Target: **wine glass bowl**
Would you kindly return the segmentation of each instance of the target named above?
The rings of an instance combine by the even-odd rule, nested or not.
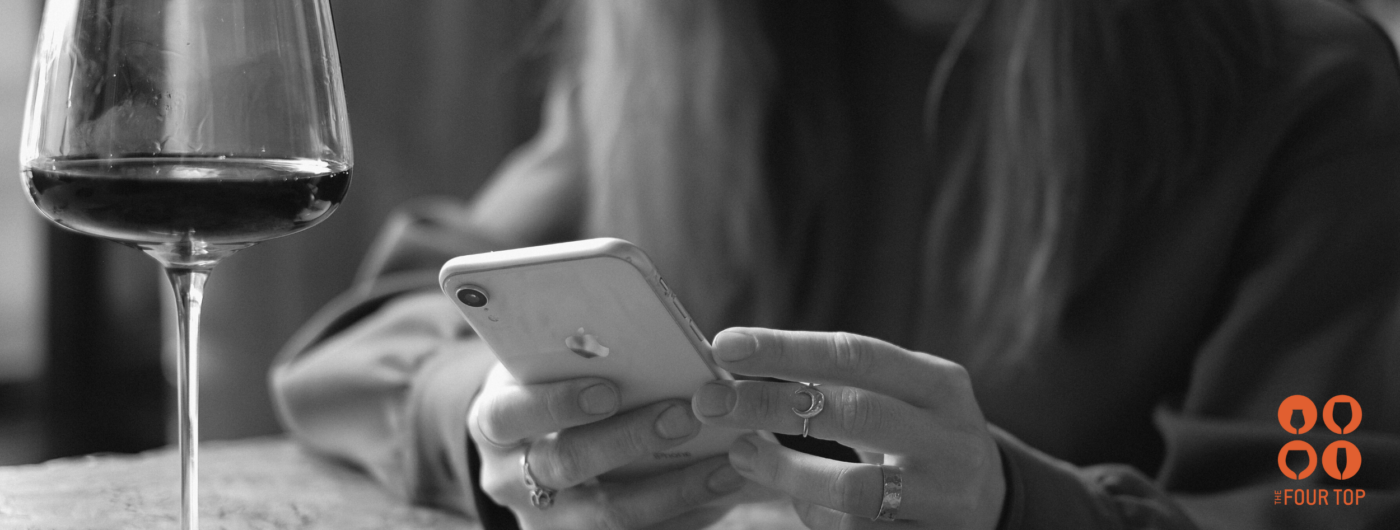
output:
[[[330,213],[343,197],[353,162],[339,66],[327,0],[53,0],[47,3],[35,58],[21,151],[23,174],[32,198],[45,216],[66,228],[138,246],[166,264],[205,268],[248,244],[304,229]]]
[[[163,264],[176,294],[179,330],[178,419],[182,469],[182,528],[197,528],[198,397],[197,364],[198,325],[204,280],[219,261],[257,242],[298,232],[327,219],[348,191],[353,159],[338,57],[328,0],[47,0],[30,80],[20,152],[21,178],[40,214],[69,230],[137,247]]]

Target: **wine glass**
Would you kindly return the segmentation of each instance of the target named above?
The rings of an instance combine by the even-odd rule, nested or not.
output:
[[[218,261],[257,242],[298,232],[325,220],[344,198],[350,181],[352,153],[339,64],[328,0],[47,0],[29,87],[20,155],[22,179],[34,204],[45,217],[64,228],[139,248],[162,264],[176,295],[179,324],[178,390],[179,442],[182,466],[182,529],[197,529],[198,380],[197,359],[198,326],[204,282]]]

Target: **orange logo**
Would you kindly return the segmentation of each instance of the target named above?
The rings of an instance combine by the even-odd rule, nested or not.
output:
[[[1323,422],[1329,431],[1341,435],[1354,432],[1361,422],[1362,410],[1356,399],[1345,395],[1338,395],[1328,400],[1323,409]],[[1359,470],[1361,463],[1361,451],[1353,444],[1344,440],[1338,440],[1327,446],[1322,455],[1323,468],[1327,475],[1338,480],[1345,480],[1353,477]],[[1312,445],[1302,440],[1293,440],[1284,445],[1278,455],[1278,465],[1284,475],[1295,480],[1301,480],[1310,476],[1315,470],[1318,457]],[[1280,404],[1278,411],[1279,424],[1288,432],[1300,435],[1308,432],[1315,426],[1318,412],[1314,403],[1305,396],[1295,395],[1287,398]],[[1308,464],[1302,472],[1296,473],[1287,466],[1287,456],[1290,451],[1305,451],[1308,456]],[[1338,403],[1348,403],[1353,413],[1350,422],[1344,427],[1337,425],[1334,416],[1334,406]],[[1297,429],[1292,426],[1293,412],[1302,412],[1303,426]],[[1339,456],[1344,452],[1348,458],[1344,470],[1338,467]]]
[[[1278,410],[1278,419],[1282,427],[1287,431],[1294,434],[1304,434],[1311,430],[1316,423],[1317,411],[1315,404],[1307,397],[1300,395],[1295,395],[1287,398],[1282,402]],[[1295,411],[1301,411],[1303,416],[1304,424],[1302,428],[1293,428],[1292,423],[1292,416]],[[1327,410],[1330,415],[1332,409],[1330,401]]]
[[[1339,434],[1348,434],[1352,432],[1359,426],[1362,416],[1362,411],[1360,405],[1354,398],[1344,395],[1338,395],[1329,400],[1325,405],[1323,413],[1324,421],[1325,425],[1333,432]],[[1334,405],[1339,402],[1343,402],[1351,404],[1352,414],[1352,419],[1345,428],[1338,427],[1334,420],[1333,413]]]
[[[1306,442],[1299,440],[1293,440],[1284,445],[1278,456],[1278,463],[1280,468],[1287,477],[1297,480],[1300,480],[1308,477],[1314,472],[1317,462],[1317,455],[1313,447]],[[1300,473],[1294,473],[1287,465],[1286,459],[1289,452],[1294,450],[1299,450],[1306,451],[1309,457],[1307,467]]]
[[[1353,477],[1359,470],[1361,463],[1360,452],[1354,444],[1343,440],[1339,440],[1329,445],[1325,450],[1323,456],[1323,466],[1328,475],[1339,480],[1344,480]],[[1338,449],[1346,449],[1348,457],[1346,468],[1339,471],[1337,467]]]

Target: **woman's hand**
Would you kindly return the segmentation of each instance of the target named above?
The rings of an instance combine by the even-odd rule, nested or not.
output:
[[[801,435],[806,430],[811,436],[837,441],[866,454],[881,453],[884,466],[834,461],[794,451],[753,436],[743,437],[731,447],[730,462],[745,478],[791,495],[798,515],[810,528],[963,528],[991,530],[997,524],[1005,493],[1000,454],[974,398],[968,374],[960,365],[927,354],[911,352],[876,339],[844,333],[790,332],[738,327],[721,333],[715,339],[714,358],[720,366],[734,373],[816,383],[815,389],[802,384],[755,381],[715,381],[707,384],[693,396],[694,411],[707,424]],[[898,503],[894,523],[871,521],[880,511]],[[902,474],[900,486],[885,486],[884,475]],[[817,412],[805,421],[799,413]]]
[[[497,363],[472,406],[468,419],[469,431],[482,455],[481,487],[497,503],[511,508],[524,529],[565,528],[640,528],[656,525],[666,528],[702,528],[723,516],[728,509],[704,505],[747,484],[722,455],[683,468],[625,483],[597,482],[595,477],[647,455],[673,447],[691,439],[701,427],[684,401],[661,402],[616,415],[620,396],[615,384],[599,378],[582,378],[540,385],[520,385]],[[549,502],[532,502],[532,487],[526,485],[522,459],[528,450],[528,469],[539,488],[554,492]]]

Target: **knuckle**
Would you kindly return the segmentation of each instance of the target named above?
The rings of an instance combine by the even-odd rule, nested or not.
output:
[[[477,415],[475,419],[476,426],[479,433],[489,445],[494,445],[496,440],[500,439],[501,427],[501,421],[498,415],[492,413],[487,409],[482,409]]]
[[[759,347],[766,358],[770,358],[774,362],[781,363],[785,362],[789,354],[788,344],[795,338],[792,332],[784,330],[774,330],[769,332],[766,340],[761,336],[757,339]]]
[[[656,432],[655,422],[658,416],[654,414],[648,414],[638,416],[638,421],[634,421],[620,432],[619,436],[615,443],[629,460],[650,453],[661,442]]]
[[[883,423],[882,410],[877,404],[875,399],[866,394],[847,388],[840,391],[835,397],[840,412],[838,428],[847,435],[857,435],[879,430]]]
[[[555,443],[552,451],[541,452],[551,454],[552,458],[540,458],[541,469],[535,469],[534,459],[532,458],[532,470],[537,477],[542,475],[549,477],[544,485],[558,489],[572,486],[585,481],[591,477],[588,471],[590,452],[582,444],[566,443]]]
[[[949,370],[949,376],[953,385],[960,391],[970,394],[972,389],[972,385],[971,378],[966,368],[961,365],[951,362],[952,366]]]
[[[969,476],[988,476],[1000,458],[999,451],[989,435],[972,433],[965,433],[955,439],[954,453],[965,456],[959,459],[961,470]]]
[[[631,461],[636,460],[651,453],[655,450],[652,446],[659,445],[657,438],[649,428],[636,427],[627,429],[624,436],[619,437],[612,451],[616,452],[618,461]]]
[[[829,493],[831,501],[842,511],[848,512],[861,509],[870,497],[870,485],[860,479],[859,475],[853,472],[856,468],[848,468],[841,469],[829,486]]]
[[[847,332],[837,332],[829,335],[828,342],[828,347],[831,353],[831,358],[835,369],[842,373],[863,373],[872,368],[873,358],[869,350],[857,336]]]
[[[756,393],[758,398],[753,401],[753,412],[759,420],[772,417],[787,410],[789,402],[787,393],[781,386],[765,383],[758,383],[761,391]],[[743,396],[740,396],[740,403],[743,404]]]
[[[965,367],[957,363],[943,359],[936,359],[936,368],[941,377],[942,382],[945,387],[960,394],[971,395],[972,389],[971,378]]]
[[[478,409],[475,417],[476,429],[484,440],[478,440],[488,446],[493,447],[508,442],[507,435],[511,429],[512,425],[508,415],[499,413],[497,408],[493,406],[483,406]],[[484,404],[491,405],[492,401]]]
[[[568,424],[575,415],[575,408],[574,388],[569,385],[554,385],[546,392],[544,403],[547,415],[555,425],[561,425]]]

